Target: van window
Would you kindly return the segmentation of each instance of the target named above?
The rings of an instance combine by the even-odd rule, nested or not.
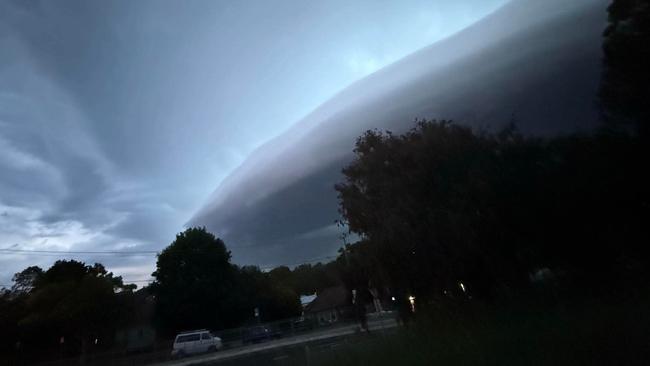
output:
[[[176,343],[183,343],[187,342],[198,341],[200,338],[199,334],[191,334],[189,335],[182,335],[177,337]]]
[[[201,339],[203,340],[207,340],[211,339],[210,335],[208,333],[204,333],[201,335]]]

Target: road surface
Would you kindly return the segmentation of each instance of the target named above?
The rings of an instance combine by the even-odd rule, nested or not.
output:
[[[297,349],[299,349],[302,358],[309,357],[309,349],[312,348],[317,351],[324,348],[335,347],[347,337],[359,333],[359,328],[357,324],[349,324],[310,333],[238,348],[220,351],[216,353],[205,354],[185,359],[165,362],[156,365],[161,366],[219,365],[237,360],[237,364],[259,364],[261,358],[272,361],[276,364],[282,365],[284,358],[296,357]],[[397,320],[390,318],[385,319],[369,319],[370,334],[390,330],[397,326]],[[307,346],[306,352],[303,347]]]

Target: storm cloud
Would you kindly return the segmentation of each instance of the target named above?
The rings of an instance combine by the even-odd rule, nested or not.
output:
[[[159,250],[166,246],[205,202],[216,185],[233,172],[256,148],[287,130],[296,140],[310,131],[292,125],[346,86],[420,48],[460,30],[501,5],[505,0],[429,1],[344,1],[308,2],[296,0],[231,2],[146,0],[138,1],[115,0],[0,1],[0,248],[64,251]],[[327,193],[338,167],[326,158],[320,166],[332,165],[320,175],[299,174],[281,184],[258,182],[264,189],[249,191],[247,199],[256,199],[250,211],[243,211],[230,201],[233,212],[225,226],[211,220],[191,221],[214,228],[217,235],[223,236],[238,262],[267,265],[310,259],[316,239],[337,232],[331,224],[335,201],[317,197],[307,188],[313,185]],[[156,256],[122,256],[86,254],[72,256],[83,261],[98,261],[129,279],[149,278]],[[0,253],[0,285],[8,284],[13,273],[33,264],[48,267],[54,260],[71,256],[51,253]],[[333,115],[343,110],[339,103],[327,112],[323,106],[313,113]],[[278,210],[260,209],[258,192]],[[295,199],[296,209],[288,213],[282,201]],[[319,253],[332,253],[329,241]],[[285,164],[306,165],[298,158]],[[348,143],[339,145],[344,153],[351,149]],[[246,256],[241,247],[246,244],[250,251]],[[274,212],[280,221],[266,217]],[[237,174],[254,166],[248,163]]]
[[[597,123],[596,96],[600,72],[601,35],[606,23],[606,0],[562,1],[515,0],[464,30],[398,61],[353,84],[320,106],[281,135],[258,149],[232,174],[219,185],[212,197],[189,223],[203,225],[223,236],[231,245],[235,257],[244,262],[273,263],[280,258],[290,261],[333,255],[341,244],[338,231],[331,225],[338,216],[334,184],[342,179],[340,170],[350,159],[356,137],[368,129],[387,129],[398,132],[411,128],[415,118],[450,119],[482,129],[498,129],[513,120],[523,133],[545,136],[592,129]]]

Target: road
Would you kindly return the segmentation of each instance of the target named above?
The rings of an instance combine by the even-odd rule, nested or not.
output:
[[[349,324],[311,333],[233,349],[220,351],[216,353],[206,354],[181,360],[170,361],[157,364],[159,366],[219,365],[235,364],[239,365],[274,364],[279,365],[294,364],[296,358],[301,358],[306,361],[310,356],[310,352],[316,352],[336,347],[350,337],[360,332],[357,324]],[[370,333],[381,333],[395,328],[398,324],[394,318],[369,320]]]

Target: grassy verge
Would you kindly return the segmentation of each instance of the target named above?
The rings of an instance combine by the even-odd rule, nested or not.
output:
[[[315,365],[357,366],[366,365],[551,365],[650,365],[650,302],[644,301],[617,305],[588,302],[550,309],[542,309],[534,305],[503,308],[496,310],[473,305],[460,312],[430,309],[419,313],[414,323],[394,334],[383,337],[373,336],[363,341],[320,356]]]

